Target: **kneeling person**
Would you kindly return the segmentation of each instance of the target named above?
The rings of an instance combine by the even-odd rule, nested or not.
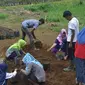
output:
[[[40,85],[44,85],[46,80],[45,79],[45,72],[43,67],[41,63],[32,56],[31,54],[27,53],[24,57],[22,61],[23,61],[23,62],[26,66],[25,70],[21,69],[21,72],[27,76],[28,80],[30,80],[34,82],[39,84]]]
[[[21,39],[16,43],[15,43],[8,48],[6,52],[6,59],[11,60],[12,59],[13,60],[14,59],[15,60],[15,64],[17,64],[17,59],[20,55],[21,57],[23,53],[24,55],[24,51],[21,49],[26,45],[26,41],[25,41]]]

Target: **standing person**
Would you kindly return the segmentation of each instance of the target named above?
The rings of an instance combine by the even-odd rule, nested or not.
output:
[[[22,22],[22,30],[21,28],[22,32],[22,39],[25,40],[25,36],[27,35],[29,37],[30,43],[31,48],[34,48],[34,39],[36,39],[36,37],[34,33],[34,32],[38,27],[40,25],[44,24],[45,21],[42,17],[40,20],[32,19],[26,20]]]
[[[68,47],[67,45],[68,51],[68,56],[70,60],[70,66],[67,66],[69,67],[62,69],[65,71],[70,71],[74,69],[74,54],[75,48],[75,44],[77,40],[77,36],[79,32],[79,22],[77,18],[72,16],[72,13],[69,11],[64,11],[63,16],[65,18],[69,21],[68,26],[68,30],[67,39]]]
[[[75,59],[76,73],[76,77],[77,83],[76,81],[77,85],[81,85],[79,84],[84,85],[85,85],[85,26],[79,33],[77,39],[78,39],[75,46]]]
[[[62,29],[61,32],[60,32],[52,46],[48,49],[47,50],[47,51],[51,51],[58,59],[57,52],[61,50],[62,51],[66,54],[64,55],[67,56],[66,48],[67,38],[67,34],[66,29]]]
[[[45,72],[42,64],[37,60],[29,53],[27,53],[23,58],[22,60],[23,62],[26,66],[25,70],[23,69],[21,69],[21,72],[25,75],[27,76],[28,80],[30,80],[32,82],[38,83],[40,85],[45,85],[45,80],[46,82],[45,77]]]
[[[19,40],[17,40],[19,41],[15,43],[8,48],[6,52],[6,59],[9,60],[15,60],[15,64],[19,63],[17,61],[18,57],[23,56],[21,55],[26,53],[22,50],[25,45],[26,45],[26,41],[25,41],[21,39]]]

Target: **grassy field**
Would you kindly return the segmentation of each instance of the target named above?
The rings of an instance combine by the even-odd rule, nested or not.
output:
[[[18,28],[18,30],[21,26],[21,22],[26,19],[34,18],[37,19],[41,18],[45,18],[46,22],[46,24],[41,26],[41,28],[49,28],[55,31],[60,31],[61,28],[67,28],[67,23],[69,22],[62,17],[64,16],[62,16],[64,11],[66,10],[70,10],[73,14],[75,16],[79,19],[80,23],[80,30],[83,26],[84,28],[85,20],[85,10],[84,12],[85,6],[85,1],[83,0],[83,4],[80,3],[80,0],[64,0],[51,3],[53,2],[36,4],[26,5],[12,6],[4,7],[0,7],[0,26],[3,26],[15,29],[16,28]]]

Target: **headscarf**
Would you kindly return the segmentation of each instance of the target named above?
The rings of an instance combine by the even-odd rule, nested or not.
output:
[[[23,58],[22,60],[25,65],[26,65],[27,67],[28,63],[32,62],[38,65],[43,68],[42,64],[29,53],[27,53]]]
[[[65,33],[66,35],[66,36],[63,37],[67,37],[67,33],[66,30],[67,29],[62,29],[58,36],[57,35],[57,39],[60,43],[60,45],[62,45],[63,33]]]
[[[25,42],[23,39],[19,39],[21,40],[18,40],[18,42],[9,47],[9,49],[14,48],[19,50],[23,48],[26,44],[26,40]]]

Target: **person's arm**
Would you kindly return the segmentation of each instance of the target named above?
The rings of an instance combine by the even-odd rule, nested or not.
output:
[[[20,51],[18,49],[14,48],[11,49],[15,52],[16,52],[17,56],[21,56]]]
[[[57,45],[55,42],[47,51],[49,51]]]
[[[36,37],[34,33],[34,31],[38,28],[39,24],[40,23],[35,23],[33,27],[33,30],[31,32],[33,36],[34,39],[36,39]]]
[[[34,33],[35,29],[34,28],[31,32],[33,36],[34,39],[36,39],[36,37]]]
[[[71,39],[69,45],[69,47],[72,47],[72,43],[75,35],[75,30],[71,29],[72,35],[71,34]]]
[[[7,71],[6,76],[5,80],[6,79],[9,79],[15,77],[17,73],[17,69],[15,69],[14,72],[8,73]]]
[[[21,72],[26,75],[30,75],[29,74],[31,71],[32,67],[32,63],[29,63],[25,70],[23,69],[21,69]]]
[[[61,51],[64,47],[65,46],[66,46],[67,41],[67,37],[65,37],[64,39],[63,37],[62,44],[60,47],[59,51]]]
[[[21,50],[24,55],[26,54],[26,53],[22,48]]]

